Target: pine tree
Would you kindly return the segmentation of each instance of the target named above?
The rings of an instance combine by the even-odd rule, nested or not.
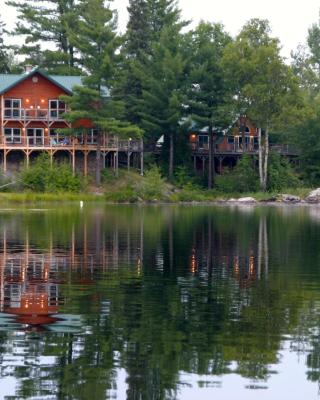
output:
[[[76,48],[79,55],[79,64],[87,75],[85,81],[88,86],[101,92],[103,86],[111,86],[113,82],[114,74],[118,57],[117,53],[120,45],[120,39],[117,35],[116,31],[117,27],[117,15],[106,5],[104,0],[80,0],[79,7],[79,14],[80,20],[77,27],[77,31],[74,31],[71,36],[71,43]]]
[[[71,75],[79,73],[74,47],[70,41],[70,36],[71,32],[75,32],[78,21],[78,0],[8,0],[5,4],[15,7],[18,13],[18,20],[13,35],[25,35],[25,44],[15,47],[18,54],[27,56],[24,63],[42,67],[50,73]],[[46,47],[50,46],[54,45],[53,49]]]
[[[208,188],[212,187],[214,175],[214,134],[222,130],[230,125],[230,114],[232,101],[230,88],[229,88],[225,78],[223,69],[221,65],[221,61],[225,47],[231,40],[230,36],[225,32],[222,25],[201,22],[196,29],[191,35],[191,44],[190,48],[192,55],[191,61],[190,82],[190,88],[188,94],[189,113],[193,121],[197,123],[200,128],[207,128],[209,136],[209,159]]]
[[[9,58],[6,47],[4,44],[3,33],[4,35],[4,27],[5,27],[4,23],[0,20],[0,73],[8,73],[10,69],[9,63],[10,64]]]
[[[150,64],[143,83],[143,89],[142,106],[140,114],[142,119],[142,125],[148,135],[148,139],[152,141],[162,135],[164,135],[165,141],[165,147],[169,148],[169,178],[173,179],[174,161],[174,145],[177,135],[180,130],[180,124],[183,113],[183,91],[185,83],[185,75],[186,61],[183,56],[182,49],[182,39],[176,25],[163,29],[158,43],[154,44],[153,51],[153,58]]]
[[[72,110],[66,115],[66,119],[74,124],[81,119],[89,119],[98,130],[96,168],[96,183],[100,184],[101,178],[100,169],[101,153],[100,148],[102,135],[106,132],[126,137],[133,136],[138,136],[142,133],[140,129],[124,121],[124,106],[123,102],[113,97],[113,88],[114,74],[117,63],[117,50],[120,43],[116,31],[116,19],[113,11],[107,6],[103,0],[80,0],[80,20],[77,32],[71,36],[72,43],[79,52],[79,62],[88,75],[83,78],[84,86],[74,88],[72,98],[64,98]]]

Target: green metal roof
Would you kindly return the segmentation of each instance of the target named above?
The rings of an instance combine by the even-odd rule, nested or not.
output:
[[[6,92],[15,86],[29,77],[34,75],[37,73],[41,75],[46,78],[54,84],[58,86],[62,89],[66,91],[67,93],[72,94],[72,88],[76,85],[82,85],[82,76],[67,76],[49,75],[37,68],[35,68],[29,72],[21,74],[0,74],[0,95]]]

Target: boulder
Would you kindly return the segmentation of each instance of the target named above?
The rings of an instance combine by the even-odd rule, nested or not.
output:
[[[281,194],[280,197],[280,201],[281,201],[285,203],[293,204],[301,202],[301,198],[298,196],[293,195],[289,194]]]
[[[241,197],[243,198],[239,198],[237,201],[237,202],[242,203],[248,203],[250,204],[258,202],[256,201],[257,200],[252,197]]]
[[[318,188],[312,191],[311,191],[305,199],[306,202],[311,203],[315,203],[313,204],[320,203],[320,188]]]

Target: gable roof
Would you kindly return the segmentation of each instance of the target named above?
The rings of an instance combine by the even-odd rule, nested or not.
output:
[[[14,87],[18,84],[22,82],[26,79],[36,74],[39,74],[66,92],[71,95],[72,93],[72,87],[76,85],[82,85],[82,76],[67,76],[49,75],[44,72],[38,68],[34,68],[29,72],[22,74],[16,75],[18,74],[0,74],[0,94],[2,94]]]

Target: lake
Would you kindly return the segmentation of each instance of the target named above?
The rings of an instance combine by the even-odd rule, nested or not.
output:
[[[286,206],[268,207],[170,206],[139,206],[85,205],[82,210],[76,203],[64,206],[49,206],[45,209],[16,209],[0,210],[0,399],[118,399],[122,400],[217,399],[320,399],[320,207]]]

